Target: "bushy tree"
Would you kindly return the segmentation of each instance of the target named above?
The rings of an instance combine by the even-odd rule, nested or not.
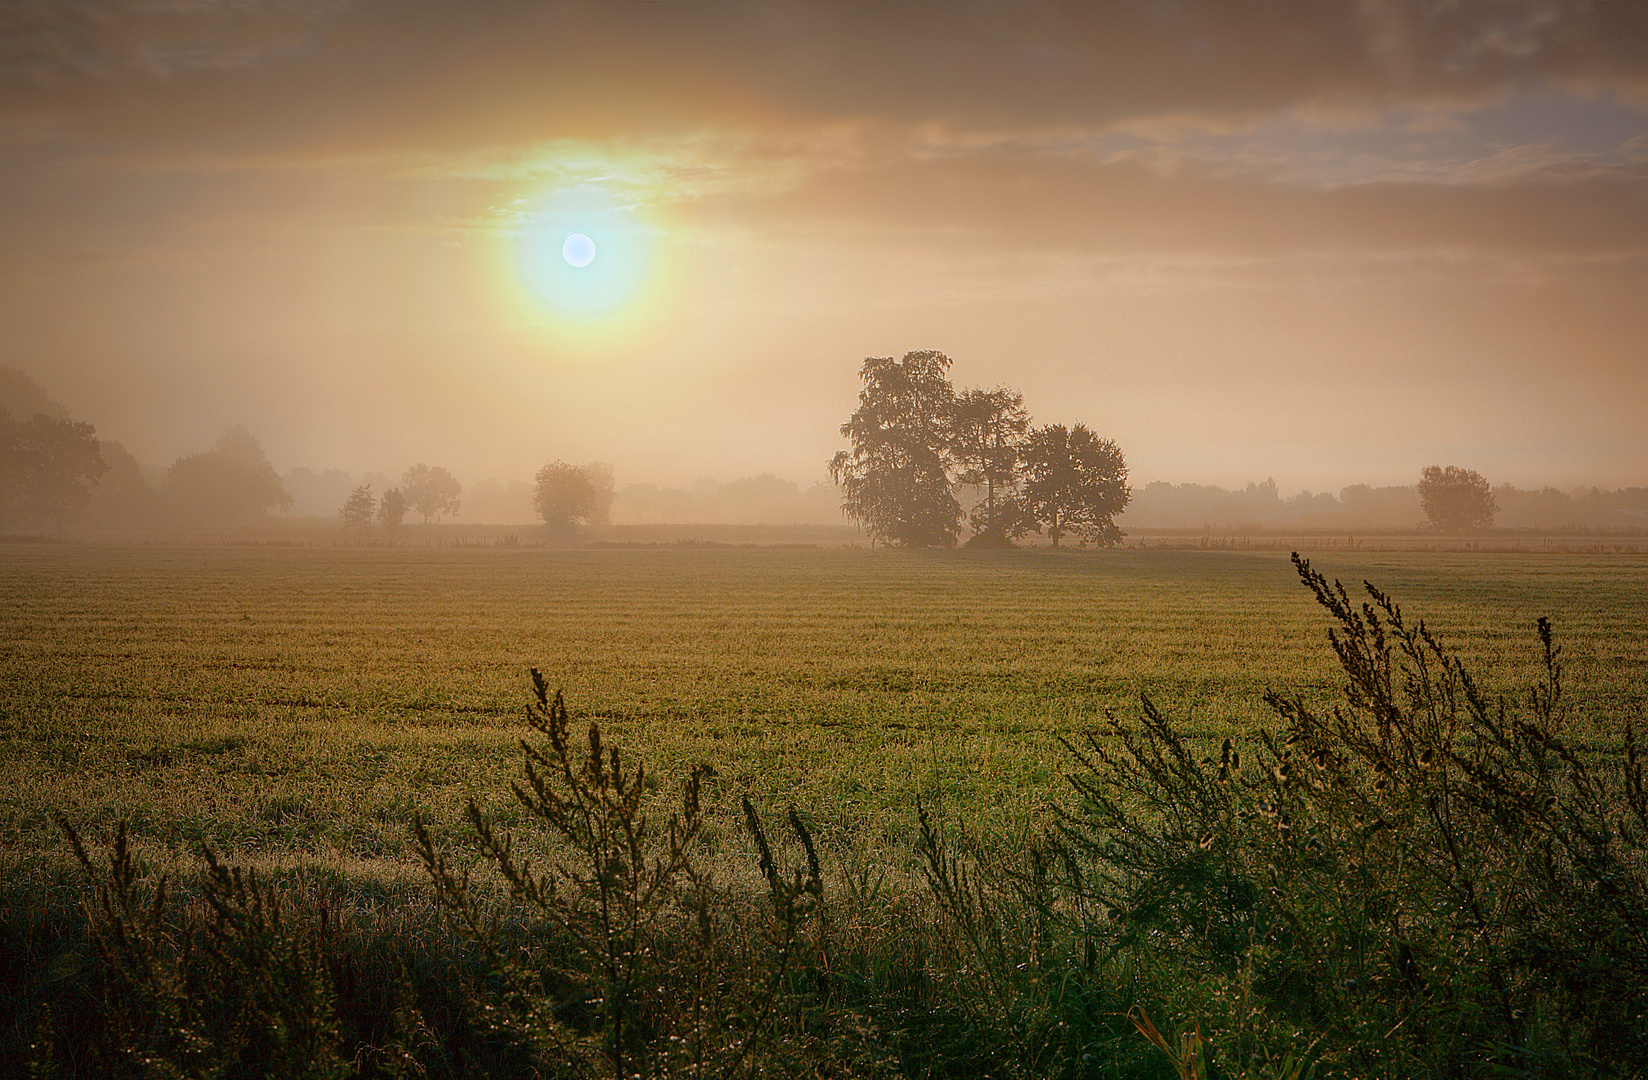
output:
[[[369,530],[376,507],[376,501],[372,493],[370,484],[362,484],[353,489],[346,501],[339,511],[340,521],[346,530],[363,532]]]
[[[972,510],[968,520],[976,536],[968,544],[1004,545],[1033,528],[1035,523],[1018,497],[1022,470],[1022,456],[1030,423],[1021,393],[1001,386],[993,390],[971,389],[957,396],[950,426],[950,451],[961,470],[957,478],[960,483],[984,486],[986,499]]]
[[[953,546],[960,526],[961,508],[953,493],[949,475],[949,435],[956,397],[946,374],[951,361],[944,353],[930,350],[908,352],[901,358],[867,357],[860,372],[863,383],[858,409],[840,431],[852,441],[852,449],[838,452],[830,463],[832,479],[843,488],[843,510],[877,539],[903,547]]]
[[[446,514],[457,515],[462,486],[444,467],[433,467],[420,463],[408,469],[402,477],[402,488],[409,507],[420,514],[425,524],[438,520]]]
[[[88,509],[88,518],[104,523],[130,525],[145,523],[152,518],[155,508],[155,492],[145,477],[142,468],[134,456],[118,441],[98,440],[99,454],[108,466],[108,471],[101,478],[92,494]]]
[[[36,413],[28,422],[14,421],[8,412],[0,408],[0,514],[50,519],[60,531],[65,521],[80,518],[89,502],[91,486],[109,469],[100,452],[93,425]]]
[[[536,473],[533,499],[536,512],[552,530],[561,533],[568,533],[578,524],[597,524],[605,521],[612,501],[613,482],[610,466],[599,464],[577,466],[555,460],[545,465]]]
[[[388,529],[399,528],[410,506],[404,494],[399,488],[388,488],[379,501],[376,517]]]
[[[1112,519],[1124,510],[1131,497],[1123,454],[1113,441],[1098,438],[1082,423],[1070,428],[1053,424],[1032,432],[1025,451],[1027,471],[1024,493],[1029,510],[1057,547],[1062,535],[1073,534],[1083,542],[1108,546],[1119,543],[1124,535]]]
[[[179,458],[168,471],[164,494],[172,509],[184,517],[200,521],[233,522],[261,518],[270,508],[287,509],[294,502],[269,462],[261,445],[243,425],[234,425],[224,430],[212,450]]]
[[[1423,469],[1418,491],[1422,507],[1430,523],[1440,529],[1456,531],[1491,527],[1498,508],[1487,481],[1477,472],[1451,465],[1445,467],[1433,465]]]
[[[39,414],[58,420],[71,420],[69,412],[62,404],[48,394],[31,376],[19,369],[8,366],[0,366],[0,410],[9,411],[13,418],[22,421]]]

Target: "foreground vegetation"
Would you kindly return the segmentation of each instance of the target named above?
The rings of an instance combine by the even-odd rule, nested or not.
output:
[[[1372,594],[1368,609],[1307,574],[1338,632],[1339,651],[1322,648],[1320,609],[1281,560],[1238,555],[788,552],[417,553],[24,551],[6,569],[23,603],[7,614],[5,746],[6,958],[18,995],[6,1036],[45,1072],[124,1071],[369,1073],[1151,1075],[1176,1061],[1185,1075],[1625,1073],[1643,1054],[1642,790],[1626,728],[1643,701],[1643,565],[1625,560],[1394,557],[1366,572],[1426,613],[1463,662]],[[527,666],[564,674],[574,718],[540,682],[520,790],[503,784]],[[1565,656],[1534,635],[1531,607],[1552,611]],[[1583,687],[1583,709],[1564,705],[1563,681]]]

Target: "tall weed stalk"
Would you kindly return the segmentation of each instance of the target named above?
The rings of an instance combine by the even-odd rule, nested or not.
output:
[[[521,741],[523,780],[511,786],[518,803],[552,838],[536,860],[517,853],[513,840],[496,830],[472,799],[465,810],[480,854],[506,884],[509,899],[532,920],[531,948],[501,949],[496,919],[465,870],[455,870],[420,819],[414,825],[416,840],[437,895],[456,923],[490,955],[508,992],[505,1024],[532,1033],[542,1065],[555,1075],[602,1077],[665,1076],[732,1076],[783,1069],[778,1039],[804,1040],[805,1033],[785,1028],[793,995],[792,966],[807,937],[816,935],[824,884],[812,836],[792,810],[787,822],[805,857],[805,867],[782,870],[750,801],[742,805],[769,892],[767,914],[755,939],[738,940],[741,921],[698,860],[703,766],[693,768],[682,787],[677,806],[660,826],[645,808],[645,767],[629,767],[592,722],[582,748],[575,747],[565,700],[533,669],[534,698],[525,717],[547,746]]]
[[[1272,691],[1265,696],[1281,727],[1250,742],[1231,737],[1212,755],[1198,748],[1146,698],[1136,724],[1115,720],[1070,746],[1079,802],[1058,821],[1055,843],[1089,872],[1065,878],[1069,888],[1110,912],[1115,950],[1147,959],[1181,1014],[1206,1009],[1224,1031],[1210,1034],[1232,1063],[1282,1057],[1311,1041],[1325,1070],[1368,1075],[1627,1075],[1648,1061],[1648,803],[1635,728],[1623,732],[1623,760],[1600,757],[1565,739],[1562,654],[1544,617],[1535,626],[1544,676],[1517,701],[1491,697],[1433,633],[1370,583],[1360,604],[1295,554],[1299,577],[1334,620],[1328,636],[1345,678],[1341,702],[1324,710]]]

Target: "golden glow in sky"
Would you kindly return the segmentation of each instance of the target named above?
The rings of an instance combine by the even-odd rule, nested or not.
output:
[[[72,411],[156,469],[207,446],[227,424],[245,423],[279,466],[395,474],[417,461],[447,465],[462,478],[529,478],[547,460],[612,462],[619,485],[773,474],[805,485],[825,478],[866,357],[944,350],[957,386],[1018,388],[1036,423],[1083,423],[1124,448],[1134,479],[1240,486],[1273,476],[1284,493],[1415,482],[1426,464],[1457,464],[1517,486],[1648,484],[1648,31],[1638,2],[1454,4],[1434,20],[1403,0],[1200,0],[698,3],[496,0],[483,5],[306,0],[158,5],[92,1],[0,6],[0,363],[27,371]]]
[[[671,304],[668,246],[662,225],[633,202],[621,201],[610,188],[599,183],[581,183],[553,189],[519,205],[506,231],[499,287],[515,301],[520,324],[549,341],[565,342],[576,349],[605,349],[634,344],[657,326]]]

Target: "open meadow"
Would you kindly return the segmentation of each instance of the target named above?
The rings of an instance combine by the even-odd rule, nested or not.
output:
[[[75,875],[59,817],[102,846],[122,820],[146,865],[179,871],[205,843],[229,861],[276,871],[318,866],[337,886],[415,901],[428,889],[411,829],[419,815],[446,849],[465,851],[464,801],[471,797],[508,827],[528,824],[507,785],[518,774],[531,667],[565,690],[575,729],[595,718],[609,742],[649,767],[651,800],[664,809],[693,765],[706,764],[704,845],[712,858],[749,862],[740,797],[777,821],[794,806],[820,848],[827,891],[920,888],[922,859],[918,804],[975,850],[1023,850],[1074,797],[1065,779],[1075,763],[1059,738],[1077,740],[1109,711],[1131,718],[1145,693],[1212,753],[1226,735],[1256,754],[1259,730],[1282,727],[1262,698],[1267,687],[1316,709],[1342,699],[1343,676],[1325,635],[1332,622],[1281,551],[956,551],[695,547],[584,548],[102,547],[38,544],[0,550],[0,852],[13,906],[36,888],[61,889]],[[1648,557],[1628,554],[1362,552],[1319,552],[1315,567],[1353,590],[1368,578],[1456,650],[1488,694],[1523,696],[1544,672],[1534,619],[1550,615],[1566,672],[1562,731],[1573,747],[1613,761],[1648,700]]]
[[[917,799],[986,831],[1035,828],[1047,800],[1064,798],[1062,736],[1077,735],[1110,709],[1127,716],[1142,693],[1213,737],[1274,725],[1261,699],[1265,688],[1327,702],[1339,682],[1322,612],[1281,552],[905,552],[850,549],[500,549],[212,547],[99,548],[41,545],[0,550],[0,685],[0,841],[8,855],[60,847],[53,816],[101,828],[127,819],[137,840],[184,849],[204,841],[228,851],[407,861],[411,814],[454,823],[467,794],[504,806],[534,666],[564,691],[575,716],[598,718],[609,738],[673,782],[692,763],[712,764],[717,789],[810,814],[828,844],[906,849]],[[1630,555],[1333,553],[1316,564],[1354,588],[1367,577],[1432,626],[1476,671],[1513,687],[1537,669],[1534,618],[1550,614],[1567,660],[1582,742],[1609,745],[1648,698],[1648,560]]]

